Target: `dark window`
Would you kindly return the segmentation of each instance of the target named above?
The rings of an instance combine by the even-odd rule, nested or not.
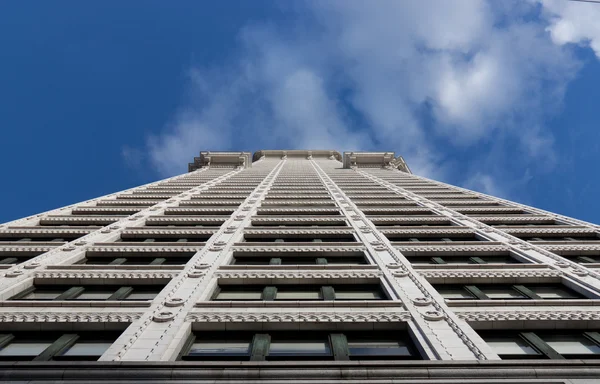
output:
[[[36,285],[24,290],[8,300],[41,300],[52,301],[56,300],[60,301],[65,300],[90,300],[94,301],[113,300],[129,300],[133,301],[142,300],[151,300],[159,293],[163,286],[152,285],[148,286],[135,286],[99,285],[66,286],[55,285]]]
[[[385,235],[389,240],[395,242],[455,242],[478,241],[486,241],[481,239],[480,239],[473,235],[465,236],[455,236],[425,237],[416,235],[414,236],[405,236],[389,235]]]
[[[500,255],[496,256],[447,256],[442,256],[429,257],[417,256],[407,256],[407,259],[413,264],[505,264],[520,263],[520,261],[508,255],[504,256]]]
[[[440,285],[438,284],[433,286],[443,297],[449,300],[504,300],[527,299],[535,299],[539,300],[546,299],[580,299],[585,297],[573,290],[561,284],[531,284],[519,285],[501,284],[487,285],[483,284],[471,285]]]
[[[299,242],[354,242],[356,241],[353,236],[345,237],[281,237],[277,238],[273,237],[250,237],[246,236],[245,239],[246,242],[290,242],[294,243]]]
[[[251,360],[258,361],[265,360],[269,361],[278,360],[322,360],[405,359],[422,359],[405,331],[395,330],[391,332],[363,331],[353,331],[332,333],[321,331],[300,332],[296,331],[267,331],[259,333],[243,331],[220,332],[216,331],[197,331],[189,337],[180,355],[181,360]]]
[[[87,256],[77,264],[98,265],[184,265],[190,260],[191,256],[181,257],[129,257],[125,258],[119,257],[99,257]]]
[[[280,300],[282,301],[291,300],[384,300],[389,299],[379,285],[363,285],[357,284],[355,285],[321,286],[315,285],[282,285],[274,286],[252,285],[224,285],[219,287],[213,296],[212,300],[219,301],[275,300]]]
[[[596,331],[555,330],[549,331],[506,331],[480,332],[481,336],[502,359],[526,359],[530,358],[537,359],[543,358],[558,359],[593,359],[600,358],[600,334]]]
[[[7,361],[36,361],[59,360],[75,360],[96,361],[112,344],[120,334],[120,332],[93,331],[77,332],[70,333],[35,331],[18,331],[14,332],[7,332],[0,334],[0,360]]]
[[[364,256],[339,256],[317,257],[290,257],[283,255],[279,257],[234,257],[232,264],[239,265],[304,265],[327,264],[350,264],[355,265],[368,264]]]

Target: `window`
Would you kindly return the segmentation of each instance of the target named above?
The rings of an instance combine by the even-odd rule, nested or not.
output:
[[[9,361],[36,361],[59,360],[81,360],[94,361],[98,360],[117,338],[121,332],[109,332],[103,331],[68,333],[36,331],[17,331],[9,333],[0,334],[0,360]]]
[[[283,235],[280,237],[265,237],[245,236],[245,242],[274,242],[278,243],[282,242],[287,243],[291,242],[294,243],[300,242],[304,243],[317,242],[353,242],[357,241],[351,236],[341,237],[284,237]]]
[[[251,285],[242,286],[236,285],[223,285],[219,287],[214,295],[212,300],[219,301],[230,300],[235,301],[258,300],[279,300],[283,301],[290,300],[386,300],[388,299],[382,288],[378,285],[357,285],[320,286],[316,285],[283,285],[273,286]]]
[[[66,286],[36,285],[25,290],[10,298],[9,300],[68,300],[81,301],[86,300],[96,301],[113,300],[142,301],[151,300],[159,293],[163,286],[126,286],[104,285]]]
[[[118,257],[86,256],[83,260],[79,262],[80,264],[93,265],[183,265],[188,262],[193,254],[188,255],[190,256],[178,257],[173,257],[169,256],[168,258],[160,257],[130,257],[126,258]]]
[[[278,360],[293,357],[297,359],[308,358],[314,358],[321,359],[325,357],[332,357],[332,353],[329,341],[326,334],[319,334],[315,332],[311,334],[292,335],[288,334],[275,333],[271,338],[267,360]]]
[[[396,242],[455,242],[478,241],[485,241],[478,238],[474,235],[458,236],[454,235],[450,235],[443,237],[428,237],[415,235],[413,236],[405,236],[393,235],[389,234],[391,235],[386,235],[389,241]]]
[[[402,335],[398,338],[391,339],[389,334],[382,332],[370,332],[366,333],[348,333],[347,340],[350,359],[371,359],[392,358],[399,359],[412,358],[418,355],[407,335]],[[396,331],[392,333],[399,334]]]
[[[513,331],[506,331],[480,332],[480,335],[502,359],[548,358],[553,359],[593,359],[600,358],[600,334],[596,331],[557,330],[545,331],[527,331],[523,332]]]
[[[509,255],[497,255],[492,256],[478,256],[474,257],[464,256],[438,256],[434,257],[412,256],[407,256],[407,259],[413,264],[505,264],[520,263],[520,261]]]
[[[197,331],[189,337],[182,350],[179,358],[183,360],[201,360],[205,361],[216,360],[252,360],[256,361],[269,360],[350,360],[377,359],[422,359],[406,331],[395,330],[391,331],[351,331],[330,333],[323,331],[291,331],[264,331],[257,333],[246,331]]]
[[[580,299],[585,297],[571,289],[565,286],[558,284],[548,284],[544,285],[538,284],[516,285],[505,285],[501,284],[487,285],[467,285],[463,286],[457,285],[434,285],[434,287],[445,299],[452,300],[462,299],[473,300],[504,300],[527,299],[545,300],[550,299]]]
[[[333,256],[313,257],[309,256],[305,257],[290,257],[282,254],[280,257],[242,257],[238,256],[234,258],[232,264],[237,265],[304,265],[327,264],[338,264],[359,265],[368,264],[364,256]]]

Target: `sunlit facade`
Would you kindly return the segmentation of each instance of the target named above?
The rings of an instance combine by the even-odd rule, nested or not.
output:
[[[217,383],[335,382],[378,383],[600,383],[600,226],[413,175],[404,160],[391,152],[340,152],[321,150],[267,150],[255,152],[202,152],[181,175],[0,225],[0,377],[9,382],[135,381]]]

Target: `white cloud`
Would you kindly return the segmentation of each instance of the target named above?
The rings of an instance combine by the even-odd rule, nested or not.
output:
[[[550,23],[548,29],[554,42],[560,45],[571,43],[589,45],[594,51],[596,55],[600,59],[600,4],[594,3],[574,2],[558,0],[540,0],[544,7],[550,18]]]
[[[535,3],[511,2],[512,7],[482,0],[381,1],[376,8],[365,1],[308,2],[296,12],[293,24],[249,25],[240,32],[239,62],[224,64],[220,69],[196,68],[193,72],[190,100],[161,134],[152,136],[147,143],[151,158],[162,174],[172,174],[183,169],[200,150],[279,148],[332,148],[340,150],[393,150],[403,155],[415,173],[438,178],[450,171],[457,180],[464,176],[444,166],[444,160],[453,150],[475,150],[481,142],[494,142],[495,135],[512,136],[532,160],[553,158],[552,135],[542,128],[548,112],[559,109],[566,86],[577,70],[576,63],[568,51],[553,42],[545,29],[549,26],[543,19],[525,18],[526,13],[535,11]],[[485,175],[473,182],[484,188],[496,188]],[[503,150],[495,150],[495,156],[502,156]]]
[[[497,197],[501,198],[506,197],[507,193],[504,189],[499,186],[492,176],[478,172],[465,181],[465,188],[466,188]]]

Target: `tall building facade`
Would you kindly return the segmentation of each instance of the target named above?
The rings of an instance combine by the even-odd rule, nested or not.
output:
[[[217,382],[496,383],[600,383],[600,226],[413,175],[404,160],[393,153],[267,150],[254,153],[203,152],[189,166],[189,173],[0,225],[0,377],[6,382],[132,382],[136,381],[213,383]]]

